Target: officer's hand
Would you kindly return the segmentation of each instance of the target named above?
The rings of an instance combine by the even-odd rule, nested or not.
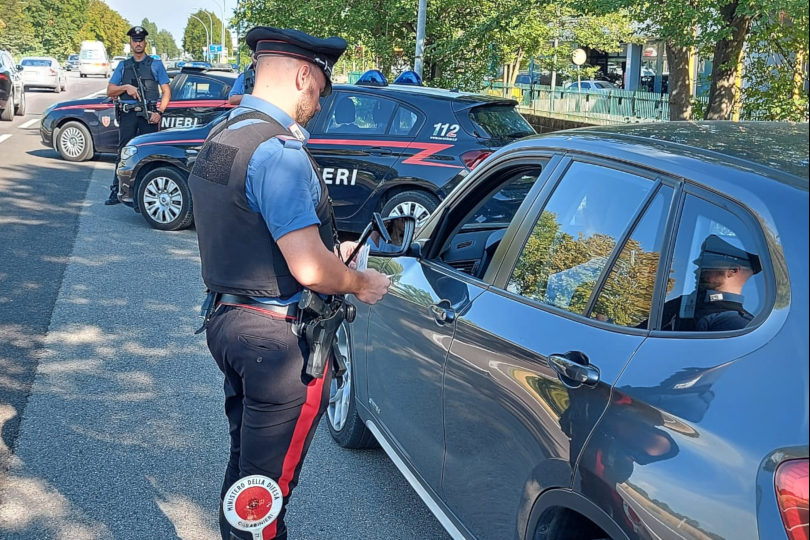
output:
[[[131,97],[136,100],[140,100],[139,95],[136,87],[132,85],[125,85],[127,86],[126,91],[127,94]]]
[[[358,300],[368,304],[375,304],[387,293],[390,285],[390,279],[385,275],[373,269],[368,269],[361,272],[364,278],[364,285],[362,289],[354,294]]]
[[[344,241],[335,247],[335,253],[339,256],[341,260],[345,262],[351,254],[357,245],[357,242],[348,241]],[[352,261],[349,265],[349,267],[355,269],[356,267],[356,261]]]
[[[161,115],[159,113],[155,112],[151,112],[150,114],[149,123],[151,124],[155,124],[159,123],[161,119]]]

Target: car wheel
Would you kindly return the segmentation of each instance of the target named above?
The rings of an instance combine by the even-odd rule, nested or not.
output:
[[[377,446],[377,441],[358,415],[355,400],[355,386],[353,378],[352,355],[349,343],[349,336],[346,322],[339,327],[336,337],[339,349],[346,359],[347,371],[340,377],[332,377],[327,411],[328,425],[331,436],[340,447],[353,449],[366,448]]]
[[[192,201],[185,174],[177,169],[170,167],[161,167],[149,171],[138,184],[138,198],[137,203],[142,215],[150,226],[156,229],[170,231],[179,230],[189,227],[193,221]]]
[[[13,94],[10,94],[7,101],[6,106],[0,113],[0,120],[5,121],[12,121],[14,116],[15,106],[14,98]]]
[[[417,219],[417,227],[420,227],[437,207],[439,202],[435,197],[425,192],[419,191],[405,191],[395,195],[385,203],[381,211],[382,217],[410,215]]]
[[[84,124],[74,121],[67,123],[58,130],[56,136],[56,149],[64,160],[77,162],[84,161],[92,158],[94,154],[93,142],[90,132]]]
[[[24,116],[26,112],[26,107],[27,99],[24,91],[20,97],[20,101],[17,105],[14,113],[18,116]]]

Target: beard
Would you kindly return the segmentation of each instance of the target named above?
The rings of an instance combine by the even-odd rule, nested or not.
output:
[[[294,119],[299,125],[304,126],[313,118],[316,113],[319,103],[317,93],[318,95],[318,90],[315,84],[310,84],[305,93],[304,93],[296,104],[295,111],[295,117]],[[310,96],[316,95],[315,100]]]

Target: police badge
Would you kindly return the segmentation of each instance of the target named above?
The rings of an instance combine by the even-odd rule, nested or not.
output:
[[[109,127],[111,121],[111,117],[106,115],[101,117],[101,122],[104,127]]]

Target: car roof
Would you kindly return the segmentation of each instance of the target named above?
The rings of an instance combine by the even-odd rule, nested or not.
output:
[[[384,94],[394,94],[403,93],[408,94],[412,97],[422,97],[473,104],[486,103],[517,105],[517,101],[511,99],[455,90],[451,90],[412,85],[402,85],[392,84],[385,86],[380,86],[349,84],[335,84],[334,89],[354,92],[359,91]]]
[[[238,74],[234,72],[219,68],[211,68],[197,67],[185,65],[180,69],[178,73],[200,73],[227,81],[232,83],[238,76]]]
[[[804,191],[808,191],[810,164],[808,145],[808,123],[703,121],[705,122],[666,122],[611,126],[595,126],[555,132],[545,135],[530,137],[514,144],[519,147],[523,145],[549,147],[575,148],[628,159],[653,168],[660,168],[660,164],[665,161],[675,169],[690,169],[693,162],[711,162],[722,166],[750,170]]]

